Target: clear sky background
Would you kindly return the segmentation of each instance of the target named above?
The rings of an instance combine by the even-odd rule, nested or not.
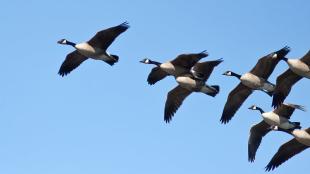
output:
[[[291,47],[290,58],[300,58],[310,49],[310,13],[308,0],[291,1],[287,0],[226,1],[220,0],[183,1],[179,0],[129,1],[112,0],[108,1],[39,1],[35,0],[23,1],[12,0],[1,2],[0,20],[1,24],[1,53],[0,76],[1,82],[0,105],[0,174],[157,174],[256,173],[264,173],[264,168],[280,146],[293,137],[275,131],[265,137],[259,150],[254,165],[247,162],[247,144],[250,125],[261,121],[260,113],[246,109],[254,103],[267,111],[271,110],[271,98],[262,92],[253,93],[228,125],[221,125],[219,121],[228,93],[239,83],[237,79],[220,75],[228,69],[240,74],[248,71],[256,64],[257,59],[287,45]],[[187,98],[170,124],[164,124],[163,113],[167,92],[177,85],[171,76],[152,86],[147,85],[146,79],[152,67],[137,62],[146,57],[163,62],[174,58],[181,53],[196,53],[206,49],[209,53],[207,60],[223,58],[225,62],[217,67],[208,82],[210,84],[220,84],[221,93],[215,98],[196,93]],[[73,48],[56,44],[59,39],[66,38],[75,42],[81,42],[89,39],[99,30],[119,24],[127,20],[132,26],[116,40],[109,49],[109,52],[120,56],[120,61],[112,67],[101,61],[88,60],[66,77],[63,78],[56,74],[65,57]],[[303,173],[310,170],[309,160],[310,150],[306,150],[281,166],[274,173],[288,174],[293,173]],[[307,106],[310,111],[310,81],[304,78],[293,89],[286,101]],[[296,111],[291,120],[301,122],[304,127],[309,127],[310,116],[309,112]],[[289,67],[281,61],[269,80],[275,83],[275,78]]]

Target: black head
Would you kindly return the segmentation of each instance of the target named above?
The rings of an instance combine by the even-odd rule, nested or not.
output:
[[[227,71],[225,72],[221,75],[230,76],[234,76],[232,75],[236,74],[231,71]]]
[[[254,110],[258,110],[262,115],[264,113],[263,109],[255,105],[253,105],[247,109]]]
[[[150,59],[146,58],[144,58],[144,59],[140,61],[140,63],[149,64],[151,64],[152,61]]]
[[[65,39],[62,39],[57,42],[59,44],[67,45],[68,43],[69,42]]]
[[[283,48],[279,50],[274,52],[275,53],[270,54],[271,57],[275,59],[278,59],[286,61],[288,60],[285,56],[289,53],[291,49],[289,48],[291,47],[286,46],[284,47]]]
[[[259,108],[255,105],[253,105],[247,109],[254,110],[259,110],[256,108]]]

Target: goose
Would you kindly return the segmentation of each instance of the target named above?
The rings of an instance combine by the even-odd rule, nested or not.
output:
[[[283,60],[288,64],[289,68],[289,69],[284,72],[284,73],[277,77],[275,90],[272,102],[272,106],[276,108],[277,107],[283,102],[290,92],[293,85],[297,82],[304,77],[308,78],[309,80],[310,76],[310,51],[307,51],[309,52],[300,59],[289,59],[283,56],[281,60]]]
[[[148,84],[153,85],[157,82],[163,79],[167,76],[171,75],[176,77],[180,75],[181,74],[188,73],[193,66],[201,59],[208,56],[208,54],[205,50],[201,52],[196,54],[182,54],[177,56],[174,60],[163,63],[158,62],[152,60],[148,58],[145,58],[139,62],[146,64],[152,64],[156,66],[156,67],[152,69],[147,79]]]
[[[254,68],[249,72],[242,75],[237,74],[231,71],[226,71],[223,75],[236,77],[241,81],[229,94],[225,105],[223,110],[222,115],[220,120],[222,124],[227,124],[232,118],[237,111],[243,103],[254,90],[260,90],[266,93],[270,96],[272,95],[275,85],[267,81],[267,80],[282,57],[284,57],[290,50],[290,48],[286,46],[286,47],[260,58]]]
[[[184,74],[177,77],[176,78],[178,85],[168,93],[165,105],[164,118],[165,122],[168,123],[172,120],[172,118],[187,96],[188,96],[193,92],[200,92],[210,96],[214,97],[218,94],[220,89],[218,85],[214,85],[210,86],[206,84],[206,82],[210,76],[214,68],[222,62],[223,62],[222,58],[217,60],[209,61],[198,63],[196,63],[194,67],[192,69],[191,73]],[[200,74],[200,78],[196,78],[193,74]]]
[[[76,50],[72,52],[67,55],[65,60],[62,64],[59,70],[58,74],[63,77],[79,66],[83,62],[89,58],[97,60],[101,60],[112,66],[117,62],[119,58],[117,55],[109,54],[106,50],[119,35],[124,32],[129,28],[128,21],[121,24],[98,32],[97,32],[95,36],[90,39],[89,41],[77,44],[69,41],[66,39],[62,39],[57,42],[58,44],[69,45],[75,48]]]
[[[279,126],[280,128],[287,129],[296,129],[296,128],[300,129],[300,123],[298,122],[294,122],[288,121],[295,110],[295,109],[299,109],[300,110],[305,111],[305,108],[303,106],[292,104],[282,104],[281,106],[274,110],[269,112],[264,112],[263,109],[255,105],[252,106],[248,109],[253,110],[258,110],[261,114],[263,121],[259,122],[259,123],[252,126],[250,130],[250,134],[248,142],[248,161],[250,162],[254,162],[257,149],[258,149],[263,137],[271,130],[269,126]]]
[[[266,171],[270,171],[273,170],[278,167],[286,161],[310,147],[310,127],[306,129],[302,130],[298,129],[291,129],[289,130],[283,129],[277,126],[272,126],[272,128],[270,129],[277,131],[282,131],[290,134],[295,137],[282,145],[265,168]]]

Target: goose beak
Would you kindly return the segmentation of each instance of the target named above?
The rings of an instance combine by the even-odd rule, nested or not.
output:
[[[142,60],[138,61],[141,63],[144,63],[144,61]]]
[[[56,42],[59,44],[62,44],[62,40],[60,40]]]

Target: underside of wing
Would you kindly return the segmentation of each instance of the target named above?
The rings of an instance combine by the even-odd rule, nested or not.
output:
[[[252,90],[241,83],[239,83],[239,84],[236,88],[231,91],[226,102],[221,118],[221,123],[225,124],[229,122],[232,118],[243,103],[248,97],[252,92]]]

